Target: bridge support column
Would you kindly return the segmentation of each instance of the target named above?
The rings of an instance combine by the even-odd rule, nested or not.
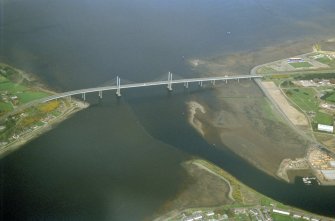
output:
[[[188,88],[189,87],[188,83],[190,82],[185,82],[184,85],[185,88]]]
[[[168,74],[168,82],[167,89],[170,91],[172,91],[172,74],[170,71]]]
[[[214,79],[212,82],[213,87],[214,85],[215,87],[215,83],[216,83]]]
[[[119,98],[121,96],[120,87],[120,79],[117,75],[117,89],[116,94]]]
[[[203,86],[203,82],[201,80],[199,83],[200,88],[201,87]]]
[[[99,98],[102,99],[102,91],[99,91]]]
[[[226,78],[225,82],[227,85],[228,80]]]
[[[85,102],[86,98],[86,94],[84,92],[82,95],[82,98]]]
[[[239,82],[239,78],[237,78],[238,84]]]

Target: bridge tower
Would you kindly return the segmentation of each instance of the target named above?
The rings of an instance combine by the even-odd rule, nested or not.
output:
[[[168,72],[168,82],[167,89],[170,91],[172,91],[172,73],[170,72]]]
[[[119,98],[121,96],[120,89],[120,77],[117,76],[117,89],[116,94]]]

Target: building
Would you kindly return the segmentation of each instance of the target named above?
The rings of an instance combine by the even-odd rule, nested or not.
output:
[[[303,59],[298,57],[291,57],[293,58],[289,58],[288,61],[290,63],[299,62],[303,62]]]
[[[325,179],[333,181],[335,180],[335,170],[321,170],[321,172]]]
[[[290,213],[286,211],[275,209],[273,209],[273,213],[275,213],[283,215],[290,215]]]
[[[318,124],[318,130],[321,131],[332,133],[333,133],[334,129],[333,126],[326,125],[320,124]]]

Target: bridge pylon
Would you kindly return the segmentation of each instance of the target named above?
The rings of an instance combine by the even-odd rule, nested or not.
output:
[[[168,82],[167,89],[170,91],[172,91],[172,73],[170,72],[168,72]]]
[[[121,83],[120,85],[120,77],[117,76],[117,87],[116,94],[119,98],[121,96],[120,87]]]

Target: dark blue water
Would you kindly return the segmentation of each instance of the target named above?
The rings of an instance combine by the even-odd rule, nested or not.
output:
[[[334,216],[335,189],[328,187],[316,187],[310,188],[285,184],[262,173],[224,148],[217,150],[210,147],[188,124],[185,118],[185,103],[191,96],[180,91],[170,95],[160,88],[133,91],[124,91],[122,100],[117,101],[112,93],[104,95],[103,103],[99,103],[96,94],[87,97],[93,105],[14,153],[1,160],[1,215],[8,220],[137,220],[149,217],[177,193],[185,175],[180,166],[181,162],[193,155],[201,156],[214,162],[230,172],[248,185],[267,195],[283,202],[316,212]],[[292,40],[311,38],[318,40],[334,34],[335,19],[333,14],[335,7],[334,1],[267,1],[263,0],[227,1],[178,0],[168,1],[132,1],[18,0],[12,1],[0,0],[1,11],[0,36],[0,60],[36,74],[54,88],[61,91],[99,85],[109,81],[117,75],[135,81],[145,81],[158,78],[170,71],[185,76],[198,76],[187,65],[187,58],[211,56],[218,54],[225,55],[238,51],[248,51]],[[204,91],[202,96],[213,96],[210,91]]]

